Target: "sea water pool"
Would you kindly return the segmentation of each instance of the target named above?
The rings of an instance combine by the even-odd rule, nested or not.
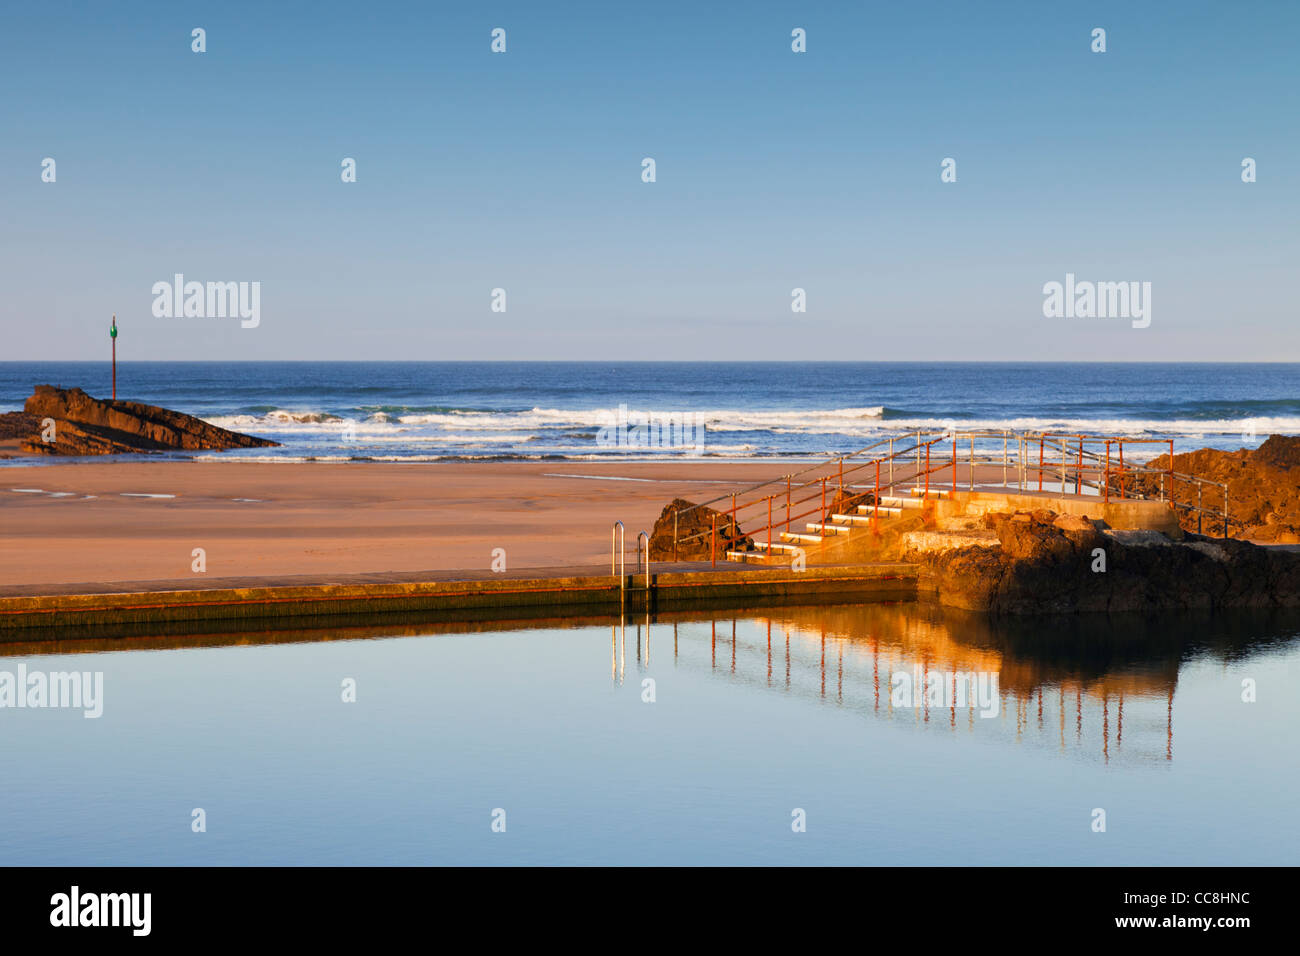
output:
[[[274,632],[0,646],[0,674],[102,673],[102,716],[88,719],[79,708],[1,706],[0,859],[5,865],[298,864],[1294,864],[1300,844],[1295,802],[1300,698],[1294,691],[1300,622],[1295,616],[1109,618],[999,624],[910,603],[699,612],[654,620],[482,624],[406,623]],[[975,706],[925,696],[966,682],[986,694]],[[1105,832],[1094,831],[1097,809],[1105,811]],[[195,832],[195,809],[202,809],[206,831]]]

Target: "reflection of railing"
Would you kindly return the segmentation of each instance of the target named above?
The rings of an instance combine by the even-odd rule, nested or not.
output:
[[[889,637],[872,632],[855,638],[821,624],[811,628],[783,620],[710,616],[708,620],[654,624],[672,628],[673,666],[700,666],[719,676],[805,698],[832,702],[860,713],[897,721],[903,714],[910,723],[948,728],[1005,727],[1000,733],[1010,733],[1013,715],[1015,740],[1033,740],[1032,734],[1065,752],[1068,740],[1108,761],[1123,754],[1131,758],[1172,760],[1173,701],[1176,679],[1161,679],[1144,668],[1101,675],[1058,675],[1046,680],[1036,667],[1019,666],[994,652],[971,647],[952,656],[934,650],[949,641],[944,634],[926,636],[927,626],[917,621],[923,633]],[[1164,731],[1157,751],[1149,735],[1159,714]],[[902,674],[909,678],[906,702],[895,701]],[[1032,683],[1008,677],[1008,672],[1033,670]],[[648,669],[651,622],[647,617],[645,665]],[[637,626],[638,666],[642,662]],[[995,714],[987,705],[996,699]]]
[[[1166,500],[1172,508],[1197,514],[1199,531],[1205,516],[1222,525],[1225,537],[1236,520],[1229,515],[1227,485],[1173,471],[1173,440],[1066,434],[976,430],[965,432],[916,432],[890,437],[785,476],[747,487],[674,512],[673,556],[684,546],[708,538],[710,559],[715,565],[720,548],[743,537],[762,543],[770,555],[774,548],[794,550],[780,541],[794,538],[792,523],[809,517],[824,526],[835,508],[852,499],[867,506],[873,531],[878,529],[882,496],[903,484],[911,484],[924,501],[940,486],[956,493],[961,469],[965,466],[967,489],[998,487],[1013,488],[1022,493],[1053,494],[1044,482],[1056,483],[1059,496],[1093,494],[1107,504],[1113,499]],[[1170,464],[1164,469],[1136,462],[1125,446],[1167,446]],[[708,529],[680,537],[678,530],[682,516],[704,507],[712,508]],[[1223,509],[1206,505],[1207,488],[1216,502],[1222,494]],[[1038,444],[1036,461],[1031,449]]]

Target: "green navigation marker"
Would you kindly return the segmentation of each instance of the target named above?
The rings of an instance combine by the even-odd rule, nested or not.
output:
[[[116,338],[118,333],[115,320],[115,314],[113,314],[110,329],[110,336],[112,343],[112,397],[115,402],[116,399]]]

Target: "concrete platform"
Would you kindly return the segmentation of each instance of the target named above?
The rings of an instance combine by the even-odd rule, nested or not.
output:
[[[988,512],[1045,509],[1061,514],[1071,514],[1104,520],[1109,527],[1123,530],[1136,529],[1159,531],[1180,540],[1182,533],[1175,512],[1169,503],[1155,500],[1113,499],[1106,503],[1100,496],[1028,491],[981,490],[974,491],[958,491],[936,505],[936,516],[941,518],[961,516],[976,517]]]
[[[911,564],[836,565],[813,567],[797,572],[785,567],[712,567],[706,563],[653,564],[648,583],[645,574],[610,575],[607,568],[522,569],[515,572],[412,572],[336,576],[324,581],[303,576],[277,579],[212,579],[193,589],[177,590],[173,582],[124,582],[113,585],[66,585],[55,588],[11,587],[0,589],[0,641],[37,639],[42,630],[54,637],[62,629],[178,622],[263,621],[415,611],[503,611],[515,618],[532,610],[549,617],[568,609],[586,613],[634,608],[660,610],[707,602],[731,604],[812,597],[832,601],[905,600],[915,597],[919,568]]]

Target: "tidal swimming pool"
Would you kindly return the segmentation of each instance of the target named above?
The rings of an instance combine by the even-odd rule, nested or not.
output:
[[[1300,699],[1293,688],[1300,622],[1295,616],[1112,618],[999,623],[910,603],[699,612],[654,620],[360,626],[303,631],[0,646],[0,732],[5,758],[0,783],[0,857],[6,865],[299,864],[1187,864],[1294,864],[1300,844],[1295,802]],[[71,705],[72,673],[84,676],[87,700]]]

